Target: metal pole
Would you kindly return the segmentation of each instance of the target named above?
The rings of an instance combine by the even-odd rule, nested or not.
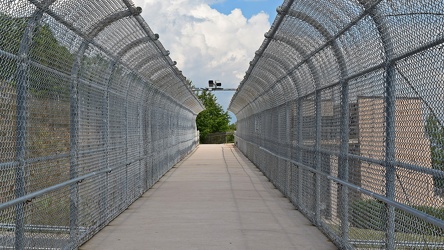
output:
[[[385,161],[384,166],[386,170],[385,179],[386,197],[390,200],[394,200],[395,196],[395,179],[396,175],[395,160],[395,112],[396,98],[395,94],[396,88],[396,70],[393,63],[395,56],[393,45],[390,34],[387,27],[383,16],[379,15],[378,5],[370,5],[367,1],[359,0],[360,4],[368,11],[370,16],[373,20],[379,33],[385,54],[385,100],[385,123],[386,127],[385,136]],[[386,213],[387,217],[386,224],[386,249],[395,249],[395,208],[386,203]]]
[[[157,172],[157,154],[155,154],[154,150],[156,139],[156,131],[152,123],[151,122],[150,127],[151,141],[150,146],[151,164],[151,184],[154,184],[155,182],[155,175]],[[156,107],[155,107],[151,109],[150,113],[151,115],[150,120],[154,119],[158,122],[160,122],[157,116]],[[155,98],[152,99],[155,100]],[[155,103],[150,103],[153,104]]]
[[[150,131],[147,129],[150,129],[150,125],[149,123],[150,119],[150,114],[148,109],[147,106],[149,94],[147,93],[144,98],[148,98],[144,101],[144,108],[143,112],[144,116],[144,139],[145,137],[144,145],[145,165],[146,178],[145,183],[146,181],[146,191],[151,186],[150,182],[151,170],[151,159],[150,155],[149,144],[151,143],[150,139],[151,139],[150,135]]]
[[[171,134],[167,135],[163,135],[165,136],[169,136],[167,138],[167,147],[164,149],[170,149],[172,145],[172,141],[174,137],[173,130],[172,132],[171,125],[172,127],[171,119],[171,115],[169,111],[167,113],[167,120],[168,124],[167,129],[168,127],[167,132]],[[170,155],[170,150],[167,150],[167,165],[166,163],[165,168],[162,172],[162,174],[165,172],[168,167],[169,167],[171,158]]]
[[[322,103],[321,102],[321,92],[317,90],[315,98],[316,106],[316,132],[315,138],[316,136],[315,143],[315,167],[317,171],[322,171],[321,166],[321,155],[320,151],[321,137],[321,124],[322,120],[321,107]],[[321,179],[319,174],[315,172],[315,224],[319,227],[321,220]]]
[[[78,75],[80,71],[82,58],[89,44],[86,40],[81,45],[77,54],[72,70],[71,75],[70,98],[70,179],[74,179],[77,177],[78,157],[78,142],[79,121],[80,117],[78,85],[79,84]],[[76,242],[77,238],[77,232],[78,224],[77,226],[78,212],[78,183],[75,183],[70,186],[70,240],[72,244]]]
[[[386,105],[386,145],[385,163],[386,171],[386,196],[391,200],[395,200],[395,179],[396,175],[395,160],[395,109],[396,102],[395,91],[395,70],[392,64],[389,61],[386,70],[386,88],[385,86],[386,95],[385,99]],[[386,204],[387,214],[387,231],[386,233],[387,241],[386,245],[387,249],[395,249],[395,207]]]
[[[396,90],[396,70],[393,63],[395,53],[388,28],[382,15],[379,15],[378,6],[373,8],[365,2],[361,2],[365,8],[369,10],[370,15],[373,19],[379,32],[385,55],[385,123],[386,127],[385,132],[385,170],[386,168],[385,179],[386,197],[391,200],[395,200],[395,182],[396,178],[395,157],[395,141],[396,139],[395,130]],[[387,216],[386,225],[386,249],[395,249],[395,207],[394,207],[386,203],[386,212]]]
[[[16,130],[16,160],[19,164],[16,168],[16,175],[15,194],[16,198],[20,198],[26,194],[25,183],[25,178],[26,164],[25,160],[26,156],[26,139],[27,117],[28,76],[30,60],[29,59],[29,54],[36,26],[40,21],[43,15],[43,10],[37,10],[29,20],[20,43],[18,54],[19,59],[18,61],[16,77],[17,85],[17,97],[16,101],[17,105]],[[15,234],[15,249],[24,249],[25,245],[24,225],[25,223],[24,219],[25,215],[24,206],[23,202],[16,205],[15,223],[16,221]]]
[[[129,163],[128,155],[128,151],[129,149],[128,144],[129,124],[128,126],[129,114],[128,109],[129,95],[129,91],[132,81],[132,79],[128,79],[128,84],[126,90],[124,107],[125,113],[125,124],[124,128],[125,140],[125,178],[124,189],[125,195],[124,199],[126,205],[128,202],[128,191],[129,193],[128,186],[128,170],[129,166],[128,161]]]
[[[146,177],[144,176],[145,172],[144,165],[145,167],[146,158],[144,154],[144,146],[143,125],[143,111],[142,107],[143,103],[142,101],[143,99],[142,97],[138,104],[138,120],[139,146],[139,159],[141,159],[139,162],[139,190],[141,195],[146,189],[145,182]]]
[[[17,71],[17,105],[16,138],[17,143],[16,146],[16,159],[19,164],[16,168],[16,174],[15,195],[18,199],[26,194],[25,186],[25,180],[24,178],[26,165],[25,161],[26,153],[26,128],[27,118],[26,114],[27,98],[27,87],[28,89],[27,76],[29,63],[27,57],[27,51],[26,53],[21,55],[20,62]],[[15,237],[15,249],[24,249],[24,203],[20,203],[16,205],[16,215],[15,222],[16,220]],[[28,47],[27,33],[22,41],[21,51],[24,50],[29,50]]]
[[[105,161],[103,169],[109,169],[109,152],[110,130],[110,86],[116,71],[117,67],[116,62],[114,61],[109,64],[108,69],[110,73],[107,81],[102,113],[103,115],[103,121],[104,133],[103,135],[105,151],[104,161]],[[108,202],[109,174],[107,172],[103,177],[104,178],[102,198],[101,219],[103,223],[107,223],[106,222],[108,216],[107,212]]]
[[[292,140],[291,131],[291,103],[287,102],[286,105],[286,128],[287,128],[285,133],[287,136],[286,146],[287,150],[287,157],[291,159],[291,154],[292,150],[291,145]],[[292,191],[291,185],[292,179],[292,171],[293,165],[292,163],[287,161],[286,164],[286,177],[287,175],[286,185],[285,190],[286,188],[286,196],[291,199]]]
[[[349,162],[347,157],[349,149],[349,135],[350,131],[349,124],[349,87],[348,82],[344,81],[342,82],[341,97],[341,114],[340,135],[341,139],[340,150],[340,154],[338,170],[338,174],[340,179],[348,183],[349,177]],[[341,229],[341,239],[345,247],[349,245],[349,195],[348,187],[338,184],[338,187],[340,187],[340,207]]]
[[[151,89],[146,89],[147,93],[145,97],[146,99],[144,102],[144,113],[145,117],[144,122],[145,127],[144,131],[146,139],[145,144],[146,167],[147,189],[152,186],[152,172],[153,164],[151,150],[152,141],[151,126],[151,120],[152,116],[151,111],[148,107],[150,106],[151,94]]]
[[[303,123],[302,98],[298,98],[297,102],[297,146],[302,146],[302,138],[303,140],[302,129]],[[302,168],[298,165],[298,197],[297,201],[298,207],[302,208],[303,206],[303,201],[302,203],[303,195],[303,177],[304,173]],[[297,161],[298,163],[302,163],[302,153],[300,149],[298,149],[297,152]]]

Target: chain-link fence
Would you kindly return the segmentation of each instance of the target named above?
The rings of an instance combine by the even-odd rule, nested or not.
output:
[[[216,144],[233,143],[234,141],[234,132],[217,132],[215,133],[211,133],[206,135],[205,139],[200,143],[207,144]]]
[[[89,238],[124,210],[176,163],[194,148],[198,140],[194,118],[203,108],[179,70],[166,51],[140,15],[141,9],[134,7],[130,0],[79,0],[75,1],[55,0],[1,0],[0,8],[0,249],[74,249]]]
[[[238,120],[236,138],[238,146],[295,205],[303,213],[341,248],[430,249],[444,249],[444,12],[444,2],[440,0],[286,0],[278,9],[278,15],[251,63],[245,77],[231,102],[229,109],[236,114]]]

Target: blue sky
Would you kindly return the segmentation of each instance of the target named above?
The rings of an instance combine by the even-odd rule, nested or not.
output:
[[[154,0],[133,0],[136,5],[142,7],[142,15],[152,30],[160,35],[160,41],[170,53],[171,60],[177,61],[177,66],[190,81],[197,87],[207,87],[208,80],[219,80],[224,88],[236,88],[244,77],[250,61],[254,58],[256,50],[260,47],[264,39],[264,34],[268,31],[276,16],[276,8],[282,4],[284,0]],[[234,92],[213,92],[224,109],[227,109]],[[231,113],[233,123],[236,119]]]
[[[227,15],[231,13],[233,9],[241,9],[243,15],[248,19],[257,14],[263,12],[269,16],[269,21],[271,25],[276,17],[276,8],[284,2],[281,0],[224,0],[226,1],[216,3],[211,5],[210,6],[220,12]],[[227,105],[225,100],[231,99],[233,93],[229,92],[213,92],[218,100],[218,102],[222,101],[223,106],[226,110]],[[236,121],[235,115],[231,114],[232,119],[232,123]]]
[[[230,14],[233,9],[237,8],[241,9],[242,13],[246,18],[250,18],[254,15],[262,11],[266,13],[270,16],[270,22],[271,24],[276,15],[276,7],[280,5],[284,2],[281,0],[226,0],[224,1],[212,4],[211,7],[216,9],[221,13]]]

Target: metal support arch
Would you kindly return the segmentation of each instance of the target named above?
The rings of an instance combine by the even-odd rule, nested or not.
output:
[[[364,8],[368,10],[371,17],[374,21],[378,30],[386,57],[384,62],[385,64],[384,70],[385,70],[385,119],[386,126],[385,145],[385,151],[386,187],[386,197],[391,200],[395,200],[395,187],[396,171],[395,164],[396,160],[395,155],[395,123],[396,83],[396,70],[393,63],[395,55],[392,41],[383,17],[379,15],[378,6],[371,6],[366,2],[359,0],[359,1]],[[387,221],[386,222],[386,249],[395,249],[395,207],[386,204]]]
[[[327,41],[331,41],[331,45],[334,54],[337,60],[341,76],[340,84],[341,88],[341,121],[340,132],[341,136],[340,157],[338,169],[340,179],[348,182],[349,168],[348,158],[347,156],[349,149],[349,118],[350,116],[348,94],[348,81],[345,80],[348,75],[345,59],[335,37],[320,23],[306,14],[295,10],[292,10],[287,14],[302,21],[306,22],[315,28]],[[348,241],[349,224],[348,217],[349,217],[348,212],[348,187],[344,186],[341,186],[341,222],[342,243],[345,247],[350,248]]]
[[[16,198],[20,198],[26,194],[25,180],[26,164],[26,142],[27,120],[27,95],[29,84],[28,73],[30,61],[30,48],[32,44],[32,38],[38,24],[43,16],[43,12],[40,10],[36,10],[32,15],[27,24],[25,31],[21,40],[18,54],[19,56],[16,77],[17,84],[16,115],[17,113],[16,122],[16,160],[18,164],[16,167],[15,194]],[[24,232],[25,228],[25,203],[20,203],[16,205],[15,220],[15,249],[22,250],[25,246],[25,236]],[[47,4],[51,4],[50,0]]]

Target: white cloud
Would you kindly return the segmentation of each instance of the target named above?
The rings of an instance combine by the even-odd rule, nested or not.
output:
[[[270,29],[269,16],[263,12],[257,14],[248,19],[243,15],[240,9],[235,9],[227,16],[210,7],[210,3],[219,2],[215,0],[134,0],[135,5],[142,7],[142,15],[154,32],[160,34],[160,40],[166,49],[171,51],[170,57],[177,62],[179,67],[187,78],[191,79],[196,86],[205,87],[209,79],[220,80],[225,88],[236,88],[244,76],[250,61],[254,56],[254,52],[258,49],[264,38],[263,34]],[[218,99],[224,108],[227,108],[232,95],[222,94],[217,94]]]

